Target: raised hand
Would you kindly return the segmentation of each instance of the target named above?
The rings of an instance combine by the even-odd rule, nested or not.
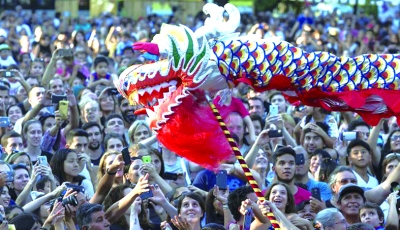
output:
[[[113,161],[111,165],[108,166],[107,171],[111,173],[115,173],[120,170],[123,170],[124,164],[125,164],[123,160],[122,154],[120,154],[116,156]]]
[[[171,218],[171,222],[180,230],[190,230],[192,229],[188,222],[184,219],[179,216],[180,217],[176,216],[174,217],[176,218]]]
[[[215,185],[213,193],[214,197],[223,204],[227,204],[228,202],[229,190],[229,186],[227,186],[227,189],[225,191],[219,190],[219,187]]]
[[[142,194],[143,193],[148,192],[150,188],[149,189],[148,177],[149,179],[149,174],[145,174],[145,176],[141,177],[136,185],[132,191],[133,192],[138,195]]]
[[[153,196],[148,199],[158,205],[160,205],[164,202],[167,202],[165,196],[157,184],[153,185],[150,185],[150,189],[152,190]]]

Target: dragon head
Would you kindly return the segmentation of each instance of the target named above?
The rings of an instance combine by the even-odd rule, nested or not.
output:
[[[185,38],[187,42],[183,43],[176,42],[180,38],[172,35],[165,36],[168,40],[169,46],[168,58],[160,61],[141,65],[133,65],[121,73],[119,80],[116,84],[121,94],[129,99],[130,103],[136,103],[142,105],[150,118],[151,126],[154,131],[158,131],[164,123],[168,120],[168,116],[174,113],[173,108],[179,106],[184,98],[196,90],[203,90],[211,93],[227,87],[226,82],[219,72],[214,61],[210,61],[211,49],[205,39],[202,39],[202,44],[199,48],[198,41],[191,30],[186,27],[181,25],[178,30]],[[145,112],[143,110],[138,112]]]

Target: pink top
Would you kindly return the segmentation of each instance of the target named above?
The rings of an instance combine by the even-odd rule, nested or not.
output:
[[[221,97],[220,96],[216,96],[218,97],[214,98],[213,102],[224,120],[230,113],[235,112],[239,113],[242,118],[249,116],[249,113],[245,107],[243,103],[240,99],[233,97],[232,96],[231,104],[228,106],[224,105],[220,105],[219,102]]]

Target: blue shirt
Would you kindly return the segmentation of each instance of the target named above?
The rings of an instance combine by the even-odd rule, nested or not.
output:
[[[216,174],[210,170],[204,169],[197,174],[193,182],[193,185],[205,191],[208,191],[213,188],[216,183]],[[246,182],[234,176],[228,174],[227,177],[227,184],[229,187],[230,191],[233,191],[238,188],[242,186],[246,185]]]
[[[311,179],[309,179],[306,185],[309,192],[313,188],[319,188],[321,193],[321,199],[324,201],[330,200],[332,196],[332,193],[330,188],[327,183],[323,182],[319,182]]]

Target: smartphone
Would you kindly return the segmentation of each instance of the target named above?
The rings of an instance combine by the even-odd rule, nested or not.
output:
[[[296,158],[295,161],[296,165],[303,165],[305,163],[305,159],[303,154],[296,154]]]
[[[59,101],[59,111],[58,109],[61,119],[66,120],[68,119],[68,106],[69,102],[67,101],[61,100],[63,101]]]
[[[6,182],[13,182],[14,180],[13,176],[14,176],[12,171],[8,171],[6,172],[7,174],[7,178]]]
[[[278,106],[276,105],[270,105],[269,108],[269,115],[270,117],[274,116],[278,116],[279,115]]]
[[[5,78],[11,78],[13,76],[11,71],[6,71],[4,75]]]
[[[67,96],[65,95],[54,95],[54,93],[51,97],[52,102],[53,104],[57,104],[61,101],[67,101]]]
[[[47,165],[48,164],[47,161],[47,157],[45,156],[38,156],[37,158],[37,162],[38,161],[40,165]]]
[[[8,117],[0,117],[0,127],[9,127],[10,123],[10,118]]]
[[[163,179],[166,180],[171,180],[176,181],[178,178],[178,174],[174,173],[165,172],[163,175]]]
[[[129,147],[124,148],[122,151],[121,151],[125,165],[125,166],[129,166],[131,163],[131,159],[129,151]]]
[[[220,170],[216,175],[216,184],[219,188],[221,190],[226,190],[227,188],[227,171],[225,170]]]
[[[268,133],[269,138],[274,138],[283,137],[283,134],[281,130],[270,130]]]
[[[142,156],[142,159],[143,163],[151,163],[151,156]]]
[[[77,185],[69,183],[67,183],[65,184],[67,188],[72,189],[72,190],[78,192],[79,194],[79,192],[84,194],[85,192],[85,188],[82,186]]]
[[[243,228],[243,230],[250,230],[250,228],[252,221],[253,217],[253,213],[252,209],[248,208],[246,213],[244,217]]]
[[[316,187],[317,188],[312,188],[311,191],[312,197],[319,200],[319,201],[323,201],[321,199],[321,195],[320,188]]]
[[[115,88],[111,88],[109,89],[108,90],[108,95],[113,96],[114,95],[118,95],[119,93],[117,89]]]
[[[149,198],[153,197],[153,194],[150,188],[149,191],[144,193],[142,193],[140,194],[140,198],[143,200],[145,200]]]
[[[353,132],[344,132],[340,134],[340,139],[343,141],[351,141],[356,139],[357,137],[357,132],[355,131],[351,131]]]

